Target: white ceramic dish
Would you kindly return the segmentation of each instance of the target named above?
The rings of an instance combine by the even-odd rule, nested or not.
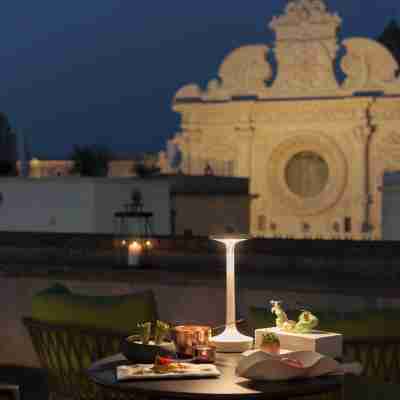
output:
[[[274,355],[269,354],[262,351],[253,351],[243,354],[237,366],[236,371],[237,375],[248,379],[255,380],[274,381],[316,377],[333,373],[342,373],[341,364],[332,358],[312,351],[304,351],[290,352],[286,354]]]
[[[153,364],[139,364],[124,366],[118,366],[116,372],[117,376],[117,380],[137,380],[160,379],[165,379],[196,378],[215,378],[221,376],[220,372],[214,364],[197,364],[181,363],[186,366],[187,366],[188,370],[181,372],[157,373],[152,370]]]

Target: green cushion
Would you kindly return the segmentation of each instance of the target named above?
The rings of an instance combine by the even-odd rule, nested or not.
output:
[[[62,284],[58,283],[55,283],[55,284],[48,288],[47,288],[37,294],[70,294],[71,292],[67,287]]]
[[[319,329],[326,331],[338,332],[343,334],[345,338],[354,337],[367,337],[400,336],[400,310],[386,309],[388,310],[370,310],[359,312],[345,312],[341,313],[334,311],[314,311],[320,320]],[[262,328],[275,325],[275,318],[267,308],[251,307],[249,315],[249,323],[253,329]],[[297,320],[300,311],[288,311],[287,314],[290,319]]]
[[[89,296],[77,294],[73,294],[53,287],[41,292],[34,296],[32,303],[32,318],[52,323],[77,325],[123,332],[134,333],[137,329],[138,322],[155,321],[157,318],[157,311],[155,299],[152,291],[146,291],[129,295],[117,296]]]

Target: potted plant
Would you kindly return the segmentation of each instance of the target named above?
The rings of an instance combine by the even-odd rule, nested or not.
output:
[[[268,353],[273,354],[280,354],[280,341],[278,337],[275,333],[269,332],[270,333],[265,333],[262,335],[262,339],[260,347],[261,350]]]
[[[161,321],[156,321],[154,332],[154,340],[151,340],[152,322],[147,322],[138,324],[138,334],[129,336],[121,342],[121,352],[131,361],[138,363],[153,363],[157,355],[165,357],[175,357],[175,346],[173,342],[166,340],[170,330],[170,326],[166,323]]]

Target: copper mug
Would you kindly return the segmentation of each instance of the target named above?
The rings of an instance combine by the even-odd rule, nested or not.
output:
[[[181,325],[173,328],[171,334],[172,332],[172,338],[175,344],[177,353],[184,356],[193,356],[195,347],[199,345],[208,345],[210,340],[211,334],[211,327],[207,326],[191,325]]]

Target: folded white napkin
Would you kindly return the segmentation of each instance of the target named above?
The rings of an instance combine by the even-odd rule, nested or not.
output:
[[[358,375],[361,373],[362,369],[361,365],[357,363],[341,364],[332,358],[312,351],[298,351],[285,354],[274,355],[261,351],[256,351],[243,354],[236,368],[236,375],[250,379],[271,381],[282,380],[288,380],[298,378],[309,378],[332,374],[339,374],[352,373]]]

